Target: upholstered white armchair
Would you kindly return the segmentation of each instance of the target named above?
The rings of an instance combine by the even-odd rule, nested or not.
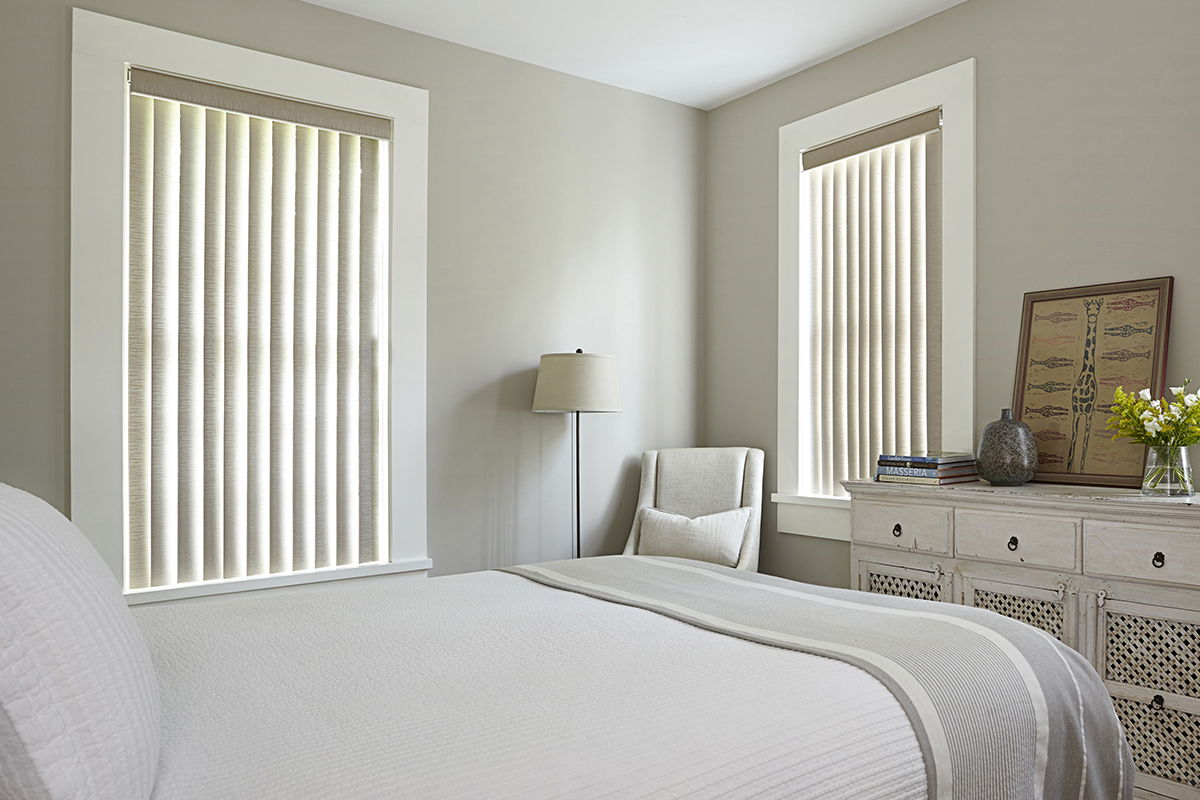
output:
[[[741,509],[749,509],[748,521],[736,560],[736,569],[756,571],[758,564],[762,501],[762,486],[764,455],[763,450],[742,447],[649,450],[643,453],[640,493],[631,533],[624,551],[628,556],[639,553],[645,508],[690,518],[694,518]]]

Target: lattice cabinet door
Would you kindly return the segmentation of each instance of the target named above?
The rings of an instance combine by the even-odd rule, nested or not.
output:
[[[1080,650],[1077,594],[1065,583],[1049,578],[1045,584],[1032,585],[998,581],[963,575],[960,581],[963,604],[987,609],[1022,622],[1042,630],[1076,650]]]
[[[939,563],[931,562],[929,570],[867,561],[859,561],[858,587],[860,590],[900,597],[949,602],[952,600],[952,580]]]
[[[1108,687],[1138,767],[1137,786],[1170,798],[1200,800],[1200,610],[1170,608],[1109,598],[1102,594],[1096,598],[1098,670]]]

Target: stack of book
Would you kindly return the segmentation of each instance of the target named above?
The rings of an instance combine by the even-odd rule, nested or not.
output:
[[[880,455],[876,472],[876,480],[882,482],[934,485],[943,485],[979,481],[974,453],[933,451],[913,454]]]

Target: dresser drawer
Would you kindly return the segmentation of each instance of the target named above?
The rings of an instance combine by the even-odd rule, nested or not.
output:
[[[1084,566],[1086,572],[1148,581],[1200,586],[1200,533],[1117,523],[1087,521],[1084,528]]]
[[[856,542],[914,550],[950,554],[952,511],[951,507],[931,506],[921,506],[858,501],[852,503],[852,537]]]
[[[960,557],[1072,570],[1076,568],[1079,519],[990,512],[959,508],[955,513],[955,554]]]

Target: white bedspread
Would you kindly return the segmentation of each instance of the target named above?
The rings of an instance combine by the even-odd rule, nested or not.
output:
[[[708,632],[654,613],[541,586],[514,575],[489,572],[431,579],[359,584],[344,581],[296,594],[251,593],[217,600],[135,608],[162,682],[164,733],[156,800],[571,797],[723,797],[912,800],[925,797],[925,773],[918,742],[901,707],[882,684],[855,666]]]

